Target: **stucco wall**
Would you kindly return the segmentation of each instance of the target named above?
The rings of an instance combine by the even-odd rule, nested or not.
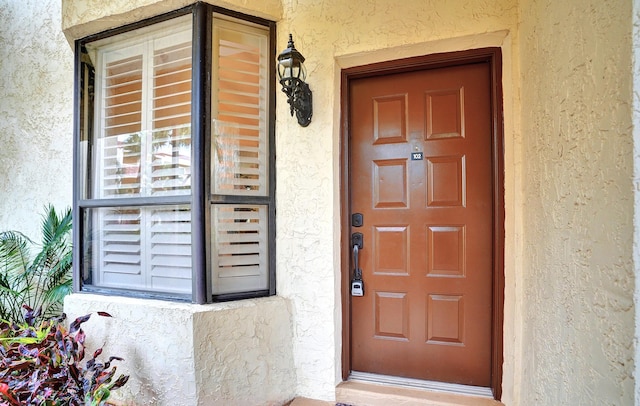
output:
[[[521,405],[633,405],[634,274],[632,261],[633,213],[631,110],[631,2],[594,0],[554,1],[522,0],[521,7],[522,124],[524,160],[524,225],[525,229],[524,304],[524,354]]]
[[[251,405],[281,405],[295,396],[295,374],[291,344],[291,320],[287,300],[277,297],[201,306],[197,305],[138,299],[78,294],[67,297],[64,307],[71,321],[84,314],[93,313],[89,321],[82,326],[87,336],[87,354],[104,345],[103,355],[105,360],[110,356],[121,356],[125,361],[114,362],[119,372],[130,376],[130,381],[122,388],[113,392],[114,399],[138,406],[175,405],[209,406],[214,405],[242,406]],[[97,316],[97,311],[105,311],[114,317],[110,318]]]
[[[633,0],[633,48],[633,66],[632,70],[633,76],[633,142],[634,164],[634,208],[640,207],[640,0]],[[634,355],[635,371],[634,375],[635,387],[634,393],[636,402],[640,401],[640,378],[640,362],[637,361],[640,357],[640,332],[638,328],[640,325],[640,315],[637,310],[640,302],[640,278],[637,277],[640,273],[640,213],[634,210],[634,256],[635,293],[634,297],[635,315],[635,333],[634,344],[635,350]]]
[[[40,216],[45,205],[52,204],[61,211],[72,205],[72,113],[73,59],[72,52],[60,29],[60,0],[0,1],[0,139],[2,143],[0,150],[0,230],[20,230],[40,242]]]
[[[506,279],[504,400],[507,405],[633,404],[633,348],[634,328],[632,244],[631,61],[631,5],[621,1],[574,0],[563,2],[522,0],[519,10],[517,0],[398,1],[386,0],[267,1],[231,0],[215,3],[278,21],[278,49],[286,47],[286,35],[292,31],[298,49],[306,56],[315,109],[312,124],[303,130],[288,116],[288,107],[280,93],[277,99],[278,197],[278,293],[290,302],[276,305],[291,319],[291,374],[285,377],[296,384],[282,392],[330,400],[339,379],[341,344],[339,189],[339,73],[342,66],[498,43],[507,55],[502,77],[505,88]],[[49,201],[61,206],[71,204],[72,52],[59,30],[61,11],[68,40],[188,4],[186,0],[132,0],[126,1],[64,0],[62,10],[57,0],[27,0],[0,3],[0,137],[0,228],[38,229],[33,213]],[[209,315],[189,316],[189,311],[173,310],[166,315],[188,328],[196,318],[207,324]],[[260,324],[271,315],[247,307],[235,321]],[[111,300],[93,305],[76,303],[75,314],[110,309]],[[132,309],[122,309],[121,316],[107,323],[122,323],[123,316],[145,320]],[[194,339],[194,346],[203,349],[213,336]],[[207,396],[196,391],[195,375],[187,396]],[[263,326],[241,337],[261,337]],[[174,354],[177,363],[190,369],[189,361]],[[287,320],[279,319],[278,328],[286,330]],[[495,43],[491,33],[504,32]],[[144,328],[157,329],[159,319]],[[274,333],[273,340],[287,340]]]
[[[70,42],[76,39],[111,28],[142,20],[149,17],[179,9],[196,2],[193,0],[112,0],[108,1],[98,0],[59,0],[62,4],[62,28]],[[279,19],[282,13],[282,8],[280,0],[263,0],[259,1],[247,0],[205,0],[205,2],[228,9],[275,21]]]
[[[309,82],[314,93],[314,117],[310,127],[302,129],[289,117],[287,105],[279,95],[277,103],[277,202],[278,206],[277,231],[277,259],[278,291],[280,295],[291,299],[293,323],[293,344],[298,395],[324,399],[333,399],[335,386],[340,380],[341,332],[340,274],[339,205],[339,71],[351,56],[362,55],[364,61],[390,59],[483,46],[501,46],[506,34],[497,35],[497,42],[474,41],[474,35],[500,31],[507,33],[516,29],[517,9],[513,0],[440,2],[353,1],[349,2],[332,0],[317,2],[285,2],[282,8],[260,3],[230,2],[233,9],[278,19],[279,48],[284,48],[288,32],[293,33],[298,48],[307,58]],[[64,0],[63,25],[69,39],[175,8],[186,3],[182,1],[140,1],[114,2],[96,8],[92,1]],[[453,38],[466,38],[462,41],[449,41]],[[224,6],[228,3],[213,2]]]
[[[341,379],[342,324],[340,294],[340,187],[339,149],[340,141],[340,88],[339,77],[341,68],[391,59],[487,46],[502,46],[505,53],[505,92],[509,94],[505,109],[509,114],[506,123],[507,166],[515,168],[514,141],[517,137],[514,124],[513,89],[512,43],[517,25],[517,8],[515,0],[485,1],[481,0],[443,1],[355,1],[328,0],[315,2],[284,1],[282,7],[270,3],[237,1],[212,3],[278,20],[278,50],[285,48],[288,33],[293,33],[297,48],[307,57],[308,81],[314,93],[314,116],[310,126],[302,129],[289,115],[288,106],[279,91],[277,98],[277,289],[280,296],[290,299],[293,337],[292,345],[296,375],[296,395],[321,399],[333,399],[335,386]],[[63,0],[63,25],[69,40],[184,5],[182,0],[146,0],[115,2],[97,8],[93,0]],[[509,355],[505,361],[506,389],[504,398],[513,399],[515,346],[507,344]],[[515,241],[514,170],[509,170],[509,202],[508,241]],[[509,320],[505,329],[510,340],[515,336],[514,325],[516,305],[514,291],[510,288],[508,295]],[[517,256],[515,244],[508,242],[507,249],[513,259]],[[516,273],[510,265],[507,277],[511,287]]]

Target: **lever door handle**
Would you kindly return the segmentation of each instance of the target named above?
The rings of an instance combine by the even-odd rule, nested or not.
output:
[[[359,267],[359,249],[358,245],[354,245],[353,248],[354,269],[354,279],[359,279],[360,281],[362,277],[361,274],[361,270]]]
[[[362,278],[361,274],[361,270],[359,266],[359,250],[363,248],[363,237],[362,233],[357,232],[352,234],[353,257],[354,263],[354,279],[361,280]]]

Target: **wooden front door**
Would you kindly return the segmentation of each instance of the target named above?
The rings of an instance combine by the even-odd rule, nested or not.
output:
[[[349,81],[349,202],[351,213],[362,214],[362,225],[350,224],[350,233],[362,233],[363,245],[358,254],[364,287],[364,296],[350,296],[351,370],[370,373],[487,387],[492,385],[492,300],[494,243],[493,228],[492,125],[491,72],[490,63],[484,62],[354,79]],[[351,274],[355,262],[352,253]]]

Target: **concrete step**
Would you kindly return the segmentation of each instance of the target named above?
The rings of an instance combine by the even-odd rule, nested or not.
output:
[[[469,406],[504,406],[502,403],[491,398],[461,394],[447,393],[437,391],[418,389],[353,381],[349,381],[339,384],[336,390],[336,396],[337,402],[355,406]]]
[[[336,390],[336,402],[324,401],[299,397],[290,402],[287,406],[332,406],[336,405],[357,406],[504,406],[501,402],[485,397],[418,389],[356,381],[348,381],[339,384]]]
[[[311,399],[307,398],[300,397],[296,397],[288,406],[334,406],[336,402],[331,402]]]

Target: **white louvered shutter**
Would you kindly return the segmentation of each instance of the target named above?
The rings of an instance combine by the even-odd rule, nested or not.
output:
[[[268,282],[268,227],[268,215],[266,206],[253,205],[214,205],[212,219],[214,230],[213,240],[215,264],[214,280],[215,294],[266,289]]]
[[[102,228],[95,231],[99,234],[97,241],[99,266],[100,272],[96,275],[99,279],[99,285],[106,286],[140,288],[144,286],[143,279],[141,250],[143,234],[141,230],[141,210],[134,208],[120,208],[116,209],[99,209],[97,217],[98,227]]]
[[[149,232],[150,240],[146,245],[149,257],[149,279],[146,285],[153,290],[167,292],[185,293],[191,291],[191,213],[188,207],[156,207],[148,210],[149,214]]]
[[[154,41],[153,66],[152,111],[152,124],[153,134],[151,142],[152,153],[150,194],[155,196],[162,195],[190,194],[191,132],[190,128],[191,114],[191,40],[180,33]],[[161,46],[167,43],[172,45],[166,46]]]
[[[213,43],[214,53],[212,105],[212,193],[220,195],[245,196],[269,196],[269,161],[267,117],[268,111],[268,45],[269,30],[214,18]],[[267,289],[268,285],[268,207],[264,205],[246,205],[214,204],[212,208],[212,280],[214,294]]]
[[[142,157],[141,144],[141,132],[143,128],[143,46],[136,45],[116,51],[103,54],[103,77],[99,94],[99,100],[102,104],[102,114],[99,122],[102,126],[102,137],[98,138],[97,148],[100,186],[98,194],[104,198],[140,196],[141,180],[140,166]]]
[[[101,198],[154,197],[177,195],[191,194],[191,30],[187,18],[184,23],[171,25],[168,29],[144,33],[113,45],[109,44],[97,49],[98,61],[96,72],[97,127],[98,132],[95,167],[98,174],[95,195]],[[94,225],[96,285],[177,293],[189,293],[191,289],[191,231],[189,206],[145,206],[97,210]]]

